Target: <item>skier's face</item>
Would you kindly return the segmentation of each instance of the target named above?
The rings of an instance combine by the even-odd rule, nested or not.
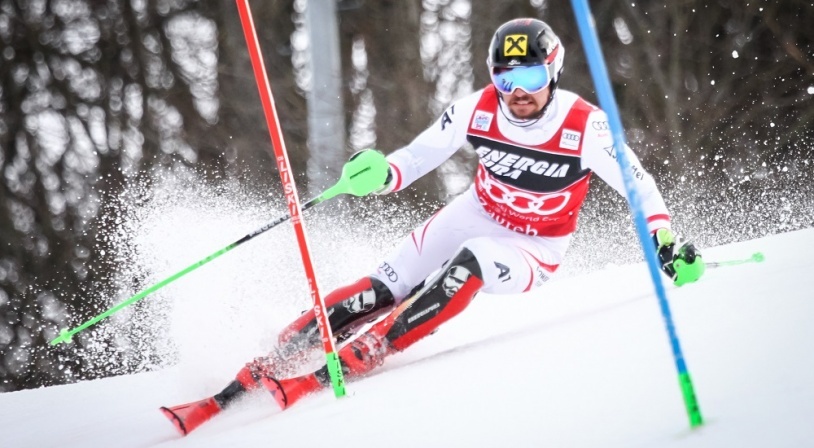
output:
[[[547,87],[542,90],[534,94],[530,94],[518,88],[514,90],[511,94],[501,92],[501,96],[511,112],[516,118],[523,119],[533,118],[539,113],[548,101],[551,89]]]

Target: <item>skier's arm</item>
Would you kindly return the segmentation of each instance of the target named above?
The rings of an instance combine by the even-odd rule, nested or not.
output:
[[[641,205],[661,263],[662,270],[677,286],[696,281],[703,275],[705,266],[701,254],[692,242],[683,240],[680,236],[673,234],[670,225],[670,217],[662,196],[652,176],[643,169],[639,160],[630,148],[626,146],[632,176],[641,200]],[[586,125],[582,156],[583,167],[591,170],[622,195],[626,195],[623,178],[617,162],[611,133],[607,124],[607,117],[603,111],[596,111],[591,114]]]
[[[582,155],[582,168],[590,169],[609,185],[626,198],[626,192],[621,171],[616,160],[616,151],[613,144],[613,139],[607,124],[607,116],[602,110],[591,113],[586,124]],[[662,196],[652,176],[644,170],[639,160],[630,148],[626,146],[626,151],[630,165],[630,169],[641,201],[641,205],[651,234],[662,228],[670,229],[670,216]]]
[[[445,111],[433,124],[414,139],[410,144],[391,153],[387,158],[390,164],[392,177],[383,190],[379,194],[402,190],[418,179],[436,168],[453,155],[466,141],[466,133],[470,119],[481,93],[479,91],[461,99],[449,107]]]

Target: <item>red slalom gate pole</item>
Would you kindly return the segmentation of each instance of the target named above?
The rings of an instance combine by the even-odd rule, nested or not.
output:
[[[314,310],[326,357],[328,369],[336,397],[341,397],[345,395],[344,381],[340,362],[337,354],[331,329],[326,315],[324,301],[319,292],[307,240],[296,186],[291,175],[290,166],[267,74],[261,52],[248,0],[236,0],[243,29],[269,132],[278,168],[284,188],[287,205],[298,243],[313,302]]]

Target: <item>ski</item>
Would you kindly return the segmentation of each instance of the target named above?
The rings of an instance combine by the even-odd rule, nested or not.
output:
[[[160,411],[174,426],[181,435],[185,436],[226,409],[239,397],[252,390],[262,388],[270,393],[281,410],[285,410],[305,396],[322,389],[330,385],[330,379],[327,375],[327,369],[322,369],[316,372],[288,379],[280,380],[267,376],[253,377],[248,368],[244,368],[230,385],[220,393],[202,400],[170,407],[160,407]],[[321,371],[326,370],[322,382],[319,378]]]

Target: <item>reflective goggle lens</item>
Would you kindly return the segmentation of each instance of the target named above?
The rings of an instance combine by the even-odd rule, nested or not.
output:
[[[529,94],[534,94],[542,90],[549,85],[550,79],[547,65],[536,65],[510,68],[498,67],[492,69],[491,77],[493,83],[498,90],[504,93],[511,94],[514,90],[519,88]]]

